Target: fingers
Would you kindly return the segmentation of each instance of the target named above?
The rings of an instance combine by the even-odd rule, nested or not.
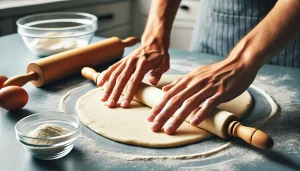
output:
[[[116,81],[116,83],[111,94],[110,95],[107,105],[109,106],[107,107],[114,107],[118,101],[121,95],[123,90],[132,74],[134,70],[134,68],[130,65],[126,65],[125,69],[122,72],[118,77]]]
[[[178,83],[182,78],[183,77],[175,79],[172,83],[163,87],[162,86],[162,90],[166,92],[167,91],[168,91]]]
[[[166,124],[164,131],[166,134],[170,134],[169,135],[174,133],[185,120],[193,110],[199,106],[199,104],[192,106],[190,99],[187,99],[182,106],[178,110],[174,115]]]
[[[157,68],[155,69],[150,73],[149,78],[149,82],[153,85],[157,85],[157,84],[159,81],[163,73],[161,69]]]
[[[176,85],[173,89],[166,93],[165,93],[164,97],[160,103],[151,109],[151,110],[147,118],[148,121],[151,122],[155,119],[155,118],[161,111],[166,105],[169,100],[174,96],[185,89],[186,87],[186,85],[183,81],[183,83]]]
[[[196,126],[200,124],[208,115],[209,114],[220,104],[221,98],[221,93],[218,93],[213,96],[209,98],[204,102],[202,107],[195,115],[190,121],[191,125]]]
[[[116,63],[111,66],[106,70],[101,73],[98,78],[97,82],[97,86],[101,86],[100,87],[104,85],[104,83],[108,80],[110,76],[113,72],[114,71],[120,66],[122,62],[120,61]]]
[[[166,125],[165,129],[165,133],[170,134],[174,133],[185,120],[189,115],[189,114],[201,105],[210,94],[211,92],[206,89],[204,89],[199,92],[195,94],[185,101],[183,104],[177,111],[172,119],[170,119]]]
[[[138,87],[143,79],[144,75],[146,74],[147,70],[144,70],[142,65],[140,65],[135,71],[132,75],[129,81],[128,82],[128,87],[125,93],[123,101],[121,103],[121,107],[128,107],[133,98],[136,91],[137,91]]]
[[[113,90],[114,86],[115,88],[116,81],[125,66],[123,63],[116,69],[116,70],[111,73],[113,74],[110,74],[109,81],[108,79],[107,86],[105,88],[103,96],[101,98],[102,101],[104,102],[108,100],[108,98]],[[116,102],[112,99],[110,99],[107,103],[108,107],[110,107],[114,106]]]
[[[168,101],[166,105],[160,112],[156,117],[156,118],[151,127],[152,130],[154,131],[158,131],[164,126],[167,121],[182,105],[185,100],[197,92],[198,91],[193,88],[191,88],[183,91],[174,96]]]
[[[154,69],[153,70],[150,74],[148,80],[149,78],[149,82],[153,85],[157,85],[157,84],[159,81],[163,73],[164,73],[169,70],[170,66],[169,63],[169,58],[164,58],[162,62],[159,65],[159,66]]]

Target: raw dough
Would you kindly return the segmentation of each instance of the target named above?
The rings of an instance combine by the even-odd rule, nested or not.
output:
[[[211,136],[212,134],[200,128],[191,126],[188,122],[184,122],[173,135],[168,135],[161,131],[157,133],[152,132],[150,128],[151,123],[146,120],[146,118],[150,110],[150,108],[136,101],[131,103],[129,108],[125,109],[119,107],[111,109],[107,107],[100,99],[104,91],[100,88],[91,91],[81,97],[76,104],[76,111],[82,123],[97,133],[110,139],[120,142],[128,144],[150,147],[156,147],[158,148],[178,146],[199,141]],[[227,111],[215,112],[218,116],[216,120],[204,123],[205,126],[216,132],[213,133],[223,137],[224,129],[222,124],[228,115],[233,115],[228,112],[234,112],[240,118],[247,112],[251,105],[252,100],[249,93],[247,91],[232,101],[222,104],[222,109]],[[162,77],[162,81],[167,84],[176,77],[179,75],[168,76]],[[123,97],[123,96],[119,99],[119,105]],[[153,93],[154,97],[160,98]],[[150,92],[146,95],[152,94]]]

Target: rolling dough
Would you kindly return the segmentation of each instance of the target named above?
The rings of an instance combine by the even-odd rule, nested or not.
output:
[[[235,99],[229,102],[221,104],[218,108],[226,111],[215,110],[210,116],[214,119],[207,119],[196,127],[192,126],[187,122],[184,122],[173,135],[168,135],[163,132],[163,130],[157,133],[152,132],[150,128],[151,123],[146,120],[147,115],[151,109],[149,106],[157,104],[163,95],[160,89],[152,87],[146,86],[139,89],[135,98],[144,103],[142,104],[134,100],[133,100],[128,108],[124,109],[120,107],[112,108],[108,108],[100,99],[104,91],[100,88],[97,88],[87,93],[78,99],[76,105],[76,109],[78,116],[82,123],[97,133],[112,140],[128,144],[150,147],[154,147],[158,148],[179,146],[202,140],[214,135],[200,128],[203,127],[213,133],[223,138],[227,138],[226,128],[224,128],[224,122],[228,122],[235,118],[234,113],[240,118],[247,112],[251,105],[252,99],[250,95],[247,91]],[[163,84],[158,85],[165,85],[169,83],[179,75],[172,75],[170,76],[163,76],[162,79]],[[120,99],[118,105],[122,101],[123,95]],[[188,122],[193,113],[187,118]]]

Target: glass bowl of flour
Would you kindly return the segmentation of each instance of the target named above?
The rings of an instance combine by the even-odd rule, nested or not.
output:
[[[40,56],[47,56],[84,46],[89,44],[94,34],[97,30],[97,17],[93,15],[87,13],[69,12],[55,12],[53,13],[42,13],[28,16],[21,18],[17,20],[18,32],[22,38],[28,48],[34,53]]]
[[[43,113],[33,114],[22,119],[15,124],[15,129],[17,140],[19,140],[26,150],[28,150],[31,155],[36,158],[46,160],[51,160],[60,158],[66,155],[73,149],[74,143],[76,139],[80,133],[80,122],[78,118],[74,115],[66,113],[50,111]]]

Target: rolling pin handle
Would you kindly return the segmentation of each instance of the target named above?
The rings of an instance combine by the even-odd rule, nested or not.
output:
[[[97,79],[100,74],[100,73],[97,72],[93,69],[89,67],[84,67],[81,71],[82,76],[89,80],[91,80],[95,82],[97,85]]]
[[[132,46],[136,44],[138,41],[139,40],[135,37],[130,37],[126,38],[126,39],[122,41],[126,48],[127,47]]]
[[[37,73],[32,71],[33,72],[30,72],[26,74],[13,77],[7,80],[3,83],[3,87],[9,86],[13,86],[12,85],[21,87],[27,83],[28,82],[33,80],[37,80],[38,79],[38,75]]]
[[[274,143],[271,137],[267,134],[260,130],[254,128],[248,127],[242,125],[237,121],[232,121],[229,125],[228,130],[228,134],[234,137],[238,137],[242,139],[248,143],[252,145],[261,149],[269,149],[273,147]]]

